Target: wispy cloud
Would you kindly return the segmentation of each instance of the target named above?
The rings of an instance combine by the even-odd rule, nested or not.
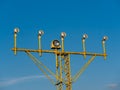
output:
[[[0,87],[3,87],[13,85],[17,83],[23,82],[28,80],[39,79],[46,79],[46,76],[42,75],[38,75],[40,76],[36,75],[34,76],[28,76],[16,78],[12,78],[3,80],[0,80]],[[51,76],[50,75],[50,77],[51,77]]]
[[[106,85],[110,88],[114,88],[118,87],[118,84],[117,83],[114,83]]]
[[[118,83],[110,83],[112,84],[108,84],[107,86],[109,90],[120,90],[120,84]]]

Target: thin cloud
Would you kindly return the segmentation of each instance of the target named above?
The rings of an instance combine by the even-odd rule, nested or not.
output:
[[[35,76],[27,76],[23,77],[15,78],[4,80],[0,80],[0,87],[3,87],[12,85],[22,82],[29,80],[36,79],[46,79],[46,76],[42,75],[38,76],[37,75]],[[51,77],[51,76],[50,75],[50,77]]]
[[[110,88],[113,88],[114,89],[118,87],[118,84],[117,83],[114,83],[106,85]]]
[[[109,90],[120,90],[120,83],[110,83],[112,84],[108,84],[107,86]]]

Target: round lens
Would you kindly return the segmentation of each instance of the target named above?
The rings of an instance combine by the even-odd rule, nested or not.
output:
[[[61,43],[57,40],[54,40],[53,42],[54,46],[59,46],[60,44]]]

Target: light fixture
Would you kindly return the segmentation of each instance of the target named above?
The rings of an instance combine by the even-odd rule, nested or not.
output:
[[[103,41],[109,40],[108,39],[108,37],[106,36],[104,36],[102,40]]]
[[[88,37],[87,33],[86,35],[85,33],[82,38],[83,39],[87,39]]]
[[[54,40],[53,43],[54,46],[59,46],[60,44],[61,43],[57,40]]]
[[[60,41],[56,40],[53,40],[51,44],[51,49],[60,49],[61,48]]]
[[[61,32],[61,36],[62,38],[66,37],[66,33],[65,32]]]
[[[14,31],[14,33],[18,33],[19,32],[19,28],[15,28]]]
[[[43,30],[39,30],[38,35],[42,36],[44,33],[44,31]]]

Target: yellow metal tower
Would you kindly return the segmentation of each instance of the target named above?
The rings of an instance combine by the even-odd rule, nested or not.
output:
[[[38,48],[37,50],[33,49],[17,48],[16,40],[17,38],[17,33],[19,32],[19,28],[15,28],[14,31],[14,48],[12,48],[12,51],[13,49],[15,56],[17,51],[28,53],[27,54],[33,61],[38,67],[45,75],[51,82],[53,84],[56,86],[57,90],[63,90],[63,86],[67,87],[66,88],[66,90],[72,90],[72,83],[76,81],[80,76],[83,72],[95,58],[97,56],[103,56],[105,60],[107,55],[106,52],[105,45],[105,41],[108,39],[107,36],[104,36],[102,40],[103,52],[104,53],[96,53],[86,52],[85,43],[86,38],[88,38],[87,34],[84,34],[82,38],[82,43],[83,51],[81,52],[77,52],[65,51],[64,48],[64,39],[66,35],[66,33],[64,32],[61,33],[61,45],[59,40],[53,40],[51,43],[51,50],[43,50],[41,44],[41,38],[44,33],[41,29],[38,33]],[[70,57],[70,55],[73,55],[71,54],[76,55],[83,55],[85,59],[86,57],[86,55],[91,56],[91,57],[85,65],[72,77],[71,74]],[[46,53],[55,54],[56,58],[56,73],[54,73],[46,66],[39,60],[34,56],[33,56],[32,52],[40,53],[39,54],[41,57],[42,55],[42,53]],[[56,80],[55,82],[50,76],[51,74]]]

